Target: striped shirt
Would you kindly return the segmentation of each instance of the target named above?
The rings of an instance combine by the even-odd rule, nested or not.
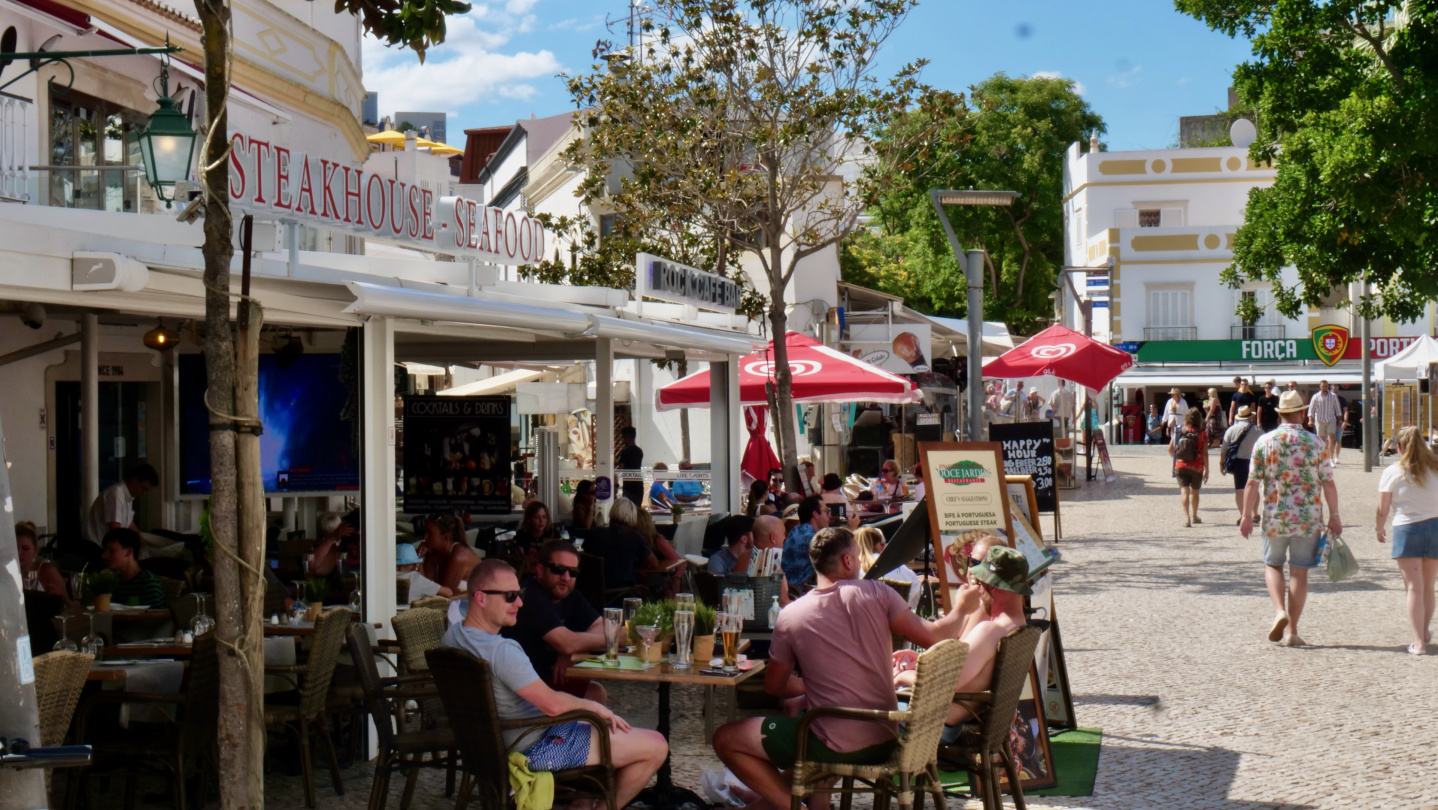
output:
[[[164,608],[166,604],[163,589],[155,574],[143,569],[129,580],[122,580],[116,585],[112,594],[112,602],[123,605],[143,606],[151,608]]]
[[[1309,405],[1309,416],[1316,422],[1338,422],[1341,417],[1341,407],[1337,395],[1331,392],[1325,394],[1320,391],[1313,396]]]

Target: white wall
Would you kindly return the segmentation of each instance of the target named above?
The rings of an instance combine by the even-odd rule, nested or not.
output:
[[[46,404],[44,377],[46,367],[63,362],[64,349],[53,351],[0,367],[5,384],[0,387],[0,420],[4,433],[4,457],[12,465],[8,471],[14,506],[14,520],[31,521],[41,528],[47,524],[47,463],[49,430],[41,426],[41,413]],[[53,339],[57,332],[71,334],[79,331],[73,322],[48,321],[41,329],[35,330],[22,325],[15,315],[0,316],[0,355]],[[52,414],[46,413],[46,426],[51,427]]]

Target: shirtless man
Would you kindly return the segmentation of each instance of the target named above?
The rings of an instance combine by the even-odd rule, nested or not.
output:
[[[1026,625],[1023,611],[1024,597],[1032,593],[1028,583],[1028,563],[1020,551],[996,544],[988,550],[982,563],[971,569],[972,583],[960,587],[955,609],[966,612],[977,610],[979,621],[966,623],[960,638],[970,646],[955,692],[987,692],[991,682],[997,647],[1001,639]],[[913,686],[916,655],[911,650],[894,653],[895,686]],[[943,739],[946,744],[957,740],[961,724],[973,716],[971,709],[963,704],[950,704]]]
[[[463,528],[458,518],[448,514],[434,514],[426,520],[423,547],[424,551],[422,569],[424,576],[455,593],[460,591],[470,572],[480,560],[477,554],[465,544]]]

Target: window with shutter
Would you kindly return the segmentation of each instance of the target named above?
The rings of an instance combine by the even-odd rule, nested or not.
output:
[[[1139,212],[1134,209],[1116,209],[1114,215],[1115,227],[1120,228],[1128,228],[1139,227]]]
[[[1138,227],[1159,227],[1161,224],[1161,211],[1157,209],[1145,209],[1137,211],[1137,217]]]
[[[1180,227],[1184,224],[1183,220],[1184,210],[1181,208],[1162,208],[1159,213],[1160,227]]]
[[[1190,340],[1196,338],[1196,331],[1192,325],[1191,308],[1191,289],[1175,288],[1153,289],[1149,291],[1148,322],[1145,332],[1145,340]]]

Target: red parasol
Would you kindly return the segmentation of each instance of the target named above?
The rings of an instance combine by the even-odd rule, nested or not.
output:
[[[792,374],[791,399],[794,403],[845,402],[917,403],[923,401],[918,386],[911,381],[828,347],[813,339],[790,331],[786,336],[788,363]],[[710,371],[704,370],[678,380],[659,390],[656,396],[656,407],[661,411],[683,408],[707,408],[710,404]],[[773,379],[773,345],[772,340],[769,349],[743,357],[739,364],[740,405],[767,406],[765,383]]]
[[[984,366],[982,372],[984,378],[1022,378],[1052,375],[1095,390],[1102,388],[1133,365],[1133,357],[1126,352],[1091,339],[1078,332],[1055,324]]]
[[[765,429],[767,418],[767,407],[743,407],[745,423],[750,436],[741,460],[741,471],[755,480],[766,480],[770,471],[780,467],[780,461],[765,436]]]

